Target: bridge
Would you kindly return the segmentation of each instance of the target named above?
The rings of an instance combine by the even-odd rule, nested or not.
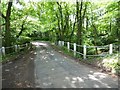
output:
[[[9,60],[9,62],[3,64],[2,67],[2,87],[5,88],[116,88],[117,90],[118,86],[118,77],[114,77],[114,79],[112,76],[102,72],[98,69],[82,63],[76,62],[75,58],[73,58],[67,55],[64,55],[60,50],[54,49],[50,42],[39,41],[37,42],[32,42],[32,46],[29,44],[27,44],[19,46],[14,46],[15,50],[15,52],[18,52],[20,49],[25,48],[27,47],[28,51],[23,54],[21,54],[14,59],[16,60]],[[65,42],[61,41],[63,42],[59,42],[57,45],[61,46],[66,44],[69,51],[70,47],[69,43]],[[86,46],[83,46],[83,59],[86,59],[87,54],[86,53]],[[76,55],[76,44],[73,44],[74,48],[73,49],[74,55]],[[5,55],[5,48],[2,48],[1,54]],[[112,45],[110,45],[110,55],[112,52],[112,48],[111,50]],[[30,48],[34,46],[37,49],[30,49]]]

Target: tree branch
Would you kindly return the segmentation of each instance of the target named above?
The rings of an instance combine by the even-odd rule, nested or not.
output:
[[[6,24],[4,23],[0,25],[0,28]]]
[[[6,17],[0,10],[0,16],[5,19],[6,19]]]
[[[3,23],[1,26],[5,25],[7,23]]]
[[[26,16],[22,23],[21,28],[21,30],[17,36],[18,39],[19,37],[25,29],[24,27],[26,20],[28,16]]]

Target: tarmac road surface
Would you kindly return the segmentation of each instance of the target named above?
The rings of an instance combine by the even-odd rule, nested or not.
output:
[[[31,53],[23,57],[18,59],[19,60],[14,61],[11,63],[3,65],[3,75],[4,75],[2,80],[3,82],[3,88],[8,87],[26,87],[45,88],[118,88],[118,78],[116,77],[114,78],[107,74],[103,73],[102,73],[98,70],[94,68],[89,67],[86,65],[81,64],[70,58],[65,56],[57,51],[56,51],[46,42],[33,42],[34,45],[36,45],[36,51],[31,51]],[[12,77],[12,79],[9,78]]]

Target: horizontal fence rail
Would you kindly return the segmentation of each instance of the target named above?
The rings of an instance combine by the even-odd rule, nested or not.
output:
[[[29,49],[33,46],[32,45],[31,43],[25,43],[27,44],[17,45],[6,47],[2,47],[0,48],[0,52],[2,56],[6,56],[6,52],[9,48],[11,51],[11,52],[7,54],[12,54],[20,51],[21,50],[27,48],[25,49]]]
[[[101,46],[91,46],[83,45],[79,45],[75,43],[73,43],[62,41],[58,41],[58,44],[56,45],[60,46],[64,46],[68,49],[68,53],[70,51],[74,52],[74,56],[76,56],[76,54],[79,54],[83,56],[83,59],[85,59],[90,56],[94,56],[92,57],[97,56],[103,56],[101,57],[108,55],[109,54],[113,54],[114,51],[118,50],[119,52],[120,48],[120,44],[119,46],[114,44],[107,45]],[[90,48],[94,48],[97,52],[97,54],[88,54],[86,53],[90,51],[87,49],[91,49]],[[77,47],[81,48],[82,52],[76,50],[79,48]],[[101,51],[101,53],[98,53],[98,51]],[[108,51],[105,51],[106,50]]]

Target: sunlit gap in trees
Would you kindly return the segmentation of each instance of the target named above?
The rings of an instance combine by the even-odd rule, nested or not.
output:
[[[32,42],[32,44],[38,47],[41,46],[47,46],[47,44],[46,43],[36,42]]]

